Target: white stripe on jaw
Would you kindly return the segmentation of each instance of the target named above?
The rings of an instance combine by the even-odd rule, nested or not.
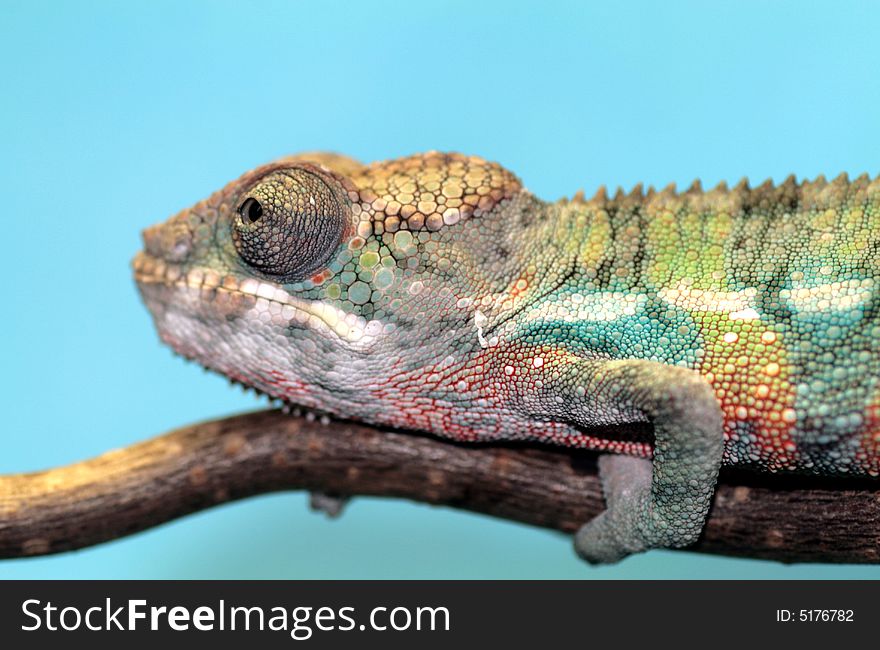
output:
[[[276,303],[281,305],[280,317],[287,321],[294,321],[314,328],[325,327],[329,329],[341,339],[349,343],[356,344],[360,347],[366,347],[373,343],[384,333],[388,333],[388,328],[381,321],[373,320],[368,321],[361,316],[349,313],[330,304],[320,301],[304,300],[291,295],[278,286],[251,278],[241,282],[238,288],[240,293],[257,297],[257,305],[253,308],[259,311],[269,310],[270,303]]]
[[[137,257],[133,263],[137,272],[151,262],[151,267],[142,271],[136,275],[137,282],[148,283],[157,283],[199,290],[207,289],[253,296],[257,301],[255,308],[260,312],[266,312],[270,318],[279,318],[288,322],[294,321],[314,327],[325,327],[344,341],[365,348],[376,342],[382,335],[391,333],[395,329],[394,325],[375,320],[368,321],[362,317],[345,311],[322,301],[304,300],[291,295],[276,285],[251,278],[246,279],[233,288],[221,284],[222,278],[213,270],[202,268],[193,268],[182,278],[180,266],[160,264],[152,260]]]

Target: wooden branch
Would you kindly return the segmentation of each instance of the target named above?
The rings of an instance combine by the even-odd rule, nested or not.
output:
[[[126,535],[232,499],[279,490],[304,489],[346,495],[382,495],[457,507],[571,533],[604,507],[593,454],[569,449],[507,445],[462,445],[421,435],[380,430],[345,422],[322,424],[272,411],[257,412],[191,426],[78,463],[35,473],[0,476],[0,557],[32,556],[81,548]],[[880,558],[880,483],[860,484],[724,474],[703,537],[693,550],[786,561],[877,562]]]

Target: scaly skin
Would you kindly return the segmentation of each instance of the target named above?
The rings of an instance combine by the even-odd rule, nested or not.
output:
[[[609,451],[599,462],[609,510],[585,525],[576,538],[576,550],[589,561],[607,562],[647,548],[688,545],[700,534],[721,463],[764,470],[875,477],[880,473],[880,304],[880,181],[863,178],[733,188],[650,191],[546,203],[527,192],[510,172],[480,158],[433,153],[365,166],[333,154],[304,154],[258,168],[144,234],[145,250],[134,259],[137,283],[163,339],[181,354],[278,398],[338,416],[466,440],[530,439]],[[652,439],[598,438],[595,427],[651,421]]]

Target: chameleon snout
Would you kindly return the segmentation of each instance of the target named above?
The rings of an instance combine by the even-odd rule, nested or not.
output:
[[[193,243],[193,237],[191,232],[184,224],[172,222],[154,225],[143,230],[142,237],[146,252],[155,258],[178,264],[186,261],[192,251]]]

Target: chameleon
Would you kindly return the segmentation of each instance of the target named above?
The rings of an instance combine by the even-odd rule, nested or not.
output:
[[[687,547],[700,538],[721,466],[828,476],[877,477],[880,471],[880,179],[840,177],[807,181],[703,188],[619,191],[547,202],[530,193],[512,172],[481,157],[431,152],[367,165],[330,152],[290,156],[254,169],[193,206],[143,231],[144,249],[132,260],[136,283],[163,341],[180,354],[274,398],[337,417],[472,442],[522,440],[596,450],[606,509],[576,532],[574,550],[590,563],[610,563],[647,549]]]

